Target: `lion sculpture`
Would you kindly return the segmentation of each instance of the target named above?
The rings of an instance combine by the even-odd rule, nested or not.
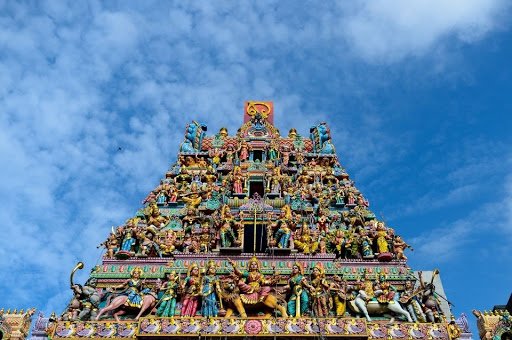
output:
[[[222,301],[222,306],[225,310],[225,317],[231,317],[236,310],[241,317],[246,318],[247,314],[246,309],[256,312],[264,311],[266,318],[270,318],[275,310],[279,311],[283,317],[287,317],[286,309],[283,305],[279,303],[278,298],[272,294],[267,295],[262,300],[255,304],[247,304],[242,301],[238,285],[235,279],[230,277],[222,280],[221,282],[219,295]]]

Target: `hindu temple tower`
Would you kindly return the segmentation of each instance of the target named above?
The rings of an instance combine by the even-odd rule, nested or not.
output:
[[[224,128],[209,136],[206,124],[195,121],[188,124],[175,161],[163,175],[160,182],[144,199],[141,208],[120,225],[112,229],[102,245],[106,249],[101,263],[94,268],[87,283],[79,284],[73,281],[73,274],[84,266],[79,263],[71,272],[70,303],[60,316],[47,322],[43,329],[54,339],[99,338],[111,339],[190,338],[230,338],[289,339],[293,338],[372,339],[455,339],[461,336],[460,328],[454,323],[436,270],[419,274],[408,267],[406,253],[409,246],[396,231],[375,216],[366,197],[359,191],[341,163],[334,146],[329,126],[324,121],[312,126],[309,131],[298,131],[292,127],[284,134],[274,126],[273,102],[246,102],[244,109],[243,123],[234,135]]]

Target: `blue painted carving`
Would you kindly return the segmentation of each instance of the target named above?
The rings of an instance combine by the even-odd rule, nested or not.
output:
[[[325,122],[323,122],[310,128],[310,138],[313,143],[313,152],[316,153],[330,153],[328,154],[334,153],[334,148],[330,141],[331,137],[330,134],[330,130]],[[328,142],[325,150],[323,149],[326,142]]]
[[[185,153],[192,153],[199,152],[201,148],[202,141],[205,135],[205,131],[207,131],[207,126],[203,124],[194,121],[187,125],[185,133],[185,138],[180,147],[180,152]]]

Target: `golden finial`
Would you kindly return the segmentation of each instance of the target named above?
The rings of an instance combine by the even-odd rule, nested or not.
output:
[[[17,309],[14,309],[12,313],[13,314],[17,314]]]
[[[297,130],[294,128],[290,129],[289,132],[288,137],[291,138],[295,138],[297,135]]]
[[[11,311],[12,310],[8,309],[6,314],[10,314]]]
[[[17,313],[22,314],[24,313],[24,309],[22,309]]]

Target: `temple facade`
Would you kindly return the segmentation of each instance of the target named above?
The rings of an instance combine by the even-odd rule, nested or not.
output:
[[[89,338],[123,339],[165,337],[293,338],[297,336],[363,339],[455,339],[461,336],[460,322],[454,322],[441,285],[438,271],[414,272],[408,267],[406,253],[409,246],[394,229],[375,216],[366,197],[358,190],[338,158],[327,123],[316,124],[305,136],[292,128],[283,136],[274,125],[274,111],[272,102],[246,102],[243,123],[234,136],[225,128],[212,135],[207,135],[207,125],[194,121],[188,125],[175,162],[144,200],[140,209],[123,224],[113,229],[101,245],[106,249],[101,264],[94,268],[87,282],[80,284],[73,281],[74,273],[84,267],[80,262],[71,272],[70,302],[61,315],[40,321],[38,330],[54,339]]]

